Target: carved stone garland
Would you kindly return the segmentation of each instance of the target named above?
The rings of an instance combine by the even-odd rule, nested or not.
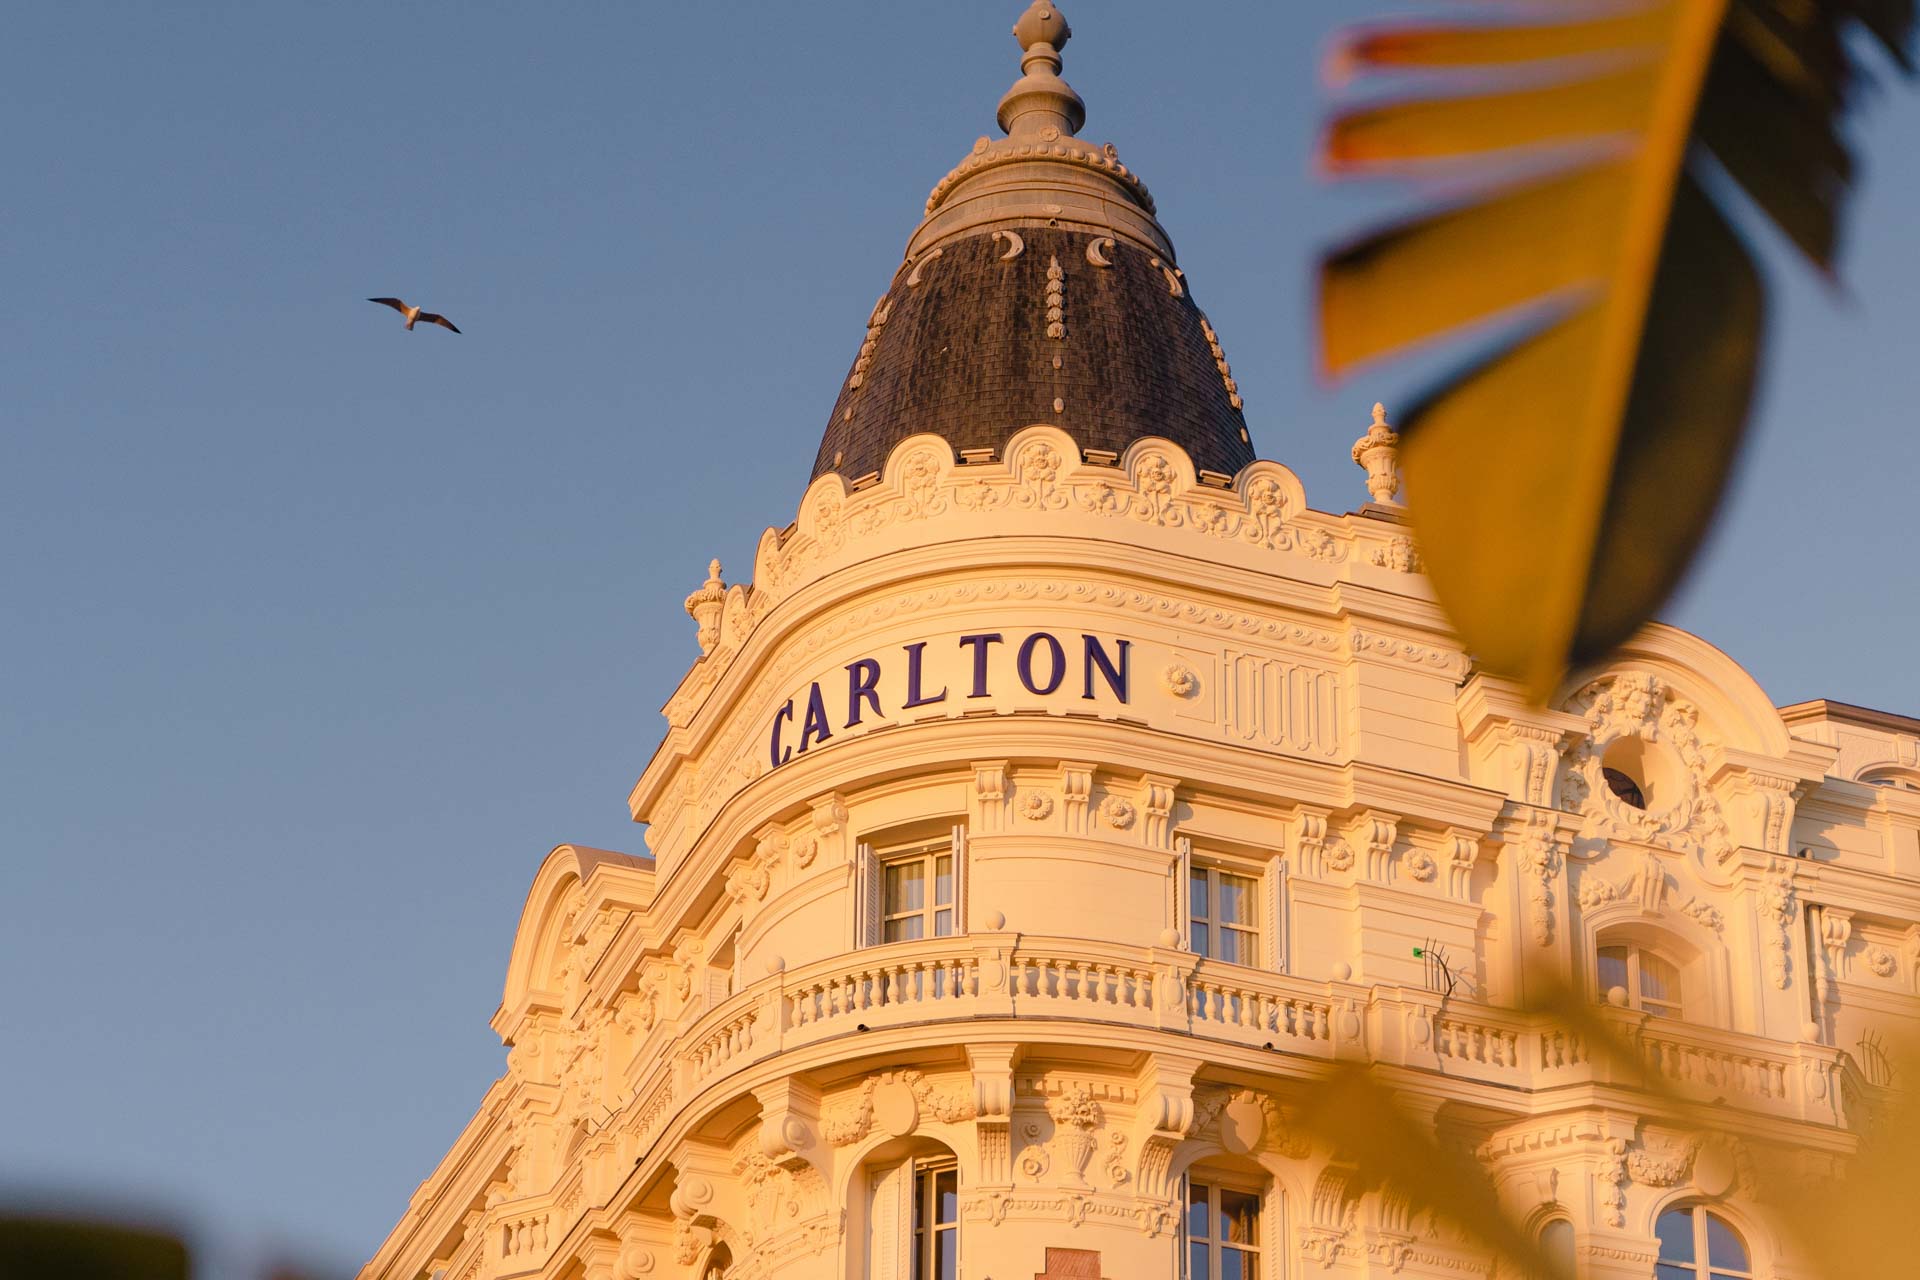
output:
[[[1566,709],[1587,718],[1588,732],[1584,739],[1565,749],[1567,767],[1559,789],[1558,808],[1583,816],[1582,836],[1637,841],[1675,850],[1699,843],[1713,862],[1723,859],[1733,848],[1720,807],[1707,783],[1706,754],[1711,744],[1699,736],[1697,706],[1676,697],[1660,679],[1646,672],[1625,672],[1591,683],[1569,700]],[[1610,746],[1632,737],[1673,755],[1676,764],[1662,793],[1649,796],[1652,807],[1639,809],[1614,794],[1603,774],[1603,759]]]

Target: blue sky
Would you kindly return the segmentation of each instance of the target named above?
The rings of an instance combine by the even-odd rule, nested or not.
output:
[[[12,1043],[0,1060],[0,1196],[125,1206],[185,1223],[229,1260],[285,1249],[344,1271],[369,1255],[504,1062],[488,1025],[528,880],[557,841],[641,849],[623,801],[663,728],[657,709],[697,651],[680,603],[714,555],[741,570],[762,528],[790,520],[830,405],[929,188],[983,132],[1016,68],[1013,1],[965,5],[32,5],[11,10],[0,52],[0,535],[0,949]],[[1913,648],[1916,349],[1920,100],[1895,87],[1856,133],[1869,157],[1842,295],[1778,258],[1770,372],[1749,452],[1714,540],[1668,617],[1722,645],[1784,703],[1819,695],[1920,714]],[[1313,383],[1305,318],[1314,249],[1412,198],[1403,189],[1329,189],[1312,180],[1307,156],[1324,98],[1316,59],[1339,19],[1386,8],[1323,0],[1181,6],[1074,0],[1067,74],[1089,103],[1089,128],[1146,178],[1246,397],[1255,447],[1299,471],[1315,506],[1344,511],[1366,496],[1346,451],[1376,397],[1392,405],[1420,385],[1416,368],[1387,368],[1330,391]],[[447,312],[466,332],[415,331],[361,299],[391,292]]]

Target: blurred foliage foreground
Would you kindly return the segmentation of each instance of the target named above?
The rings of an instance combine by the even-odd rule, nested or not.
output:
[[[1853,49],[1874,42],[1903,74],[1913,71],[1914,0],[1481,1],[1479,14],[1355,29],[1338,48],[1332,70],[1401,78],[1401,91],[1336,114],[1321,146],[1321,163],[1334,176],[1403,176],[1445,184],[1447,203],[1333,250],[1320,264],[1319,319],[1321,370],[1328,378],[1434,340],[1477,334],[1491,348],[1400,416],[1408,510],[1435,593],[1481,666],[1520,681],[1544,701],[1569,668],[1600,659],[1653,616],[1680,580],[1712,520],[1747,421],[1761,367],[1768,288],[1739,225],[1770,226],[1820,273],[1835,279],[1842,219],[1856,164],[1839,130],[1868,78]]]

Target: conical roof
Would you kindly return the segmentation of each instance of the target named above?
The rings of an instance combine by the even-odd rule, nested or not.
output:
[[[937,433],[966,457],[997,457],[1012,433],[1037,422],[1061,426],[1087,450],[1120,453],[1142,436],[1166,437],[1186,449],[1198,469],[1230,475],[1254,459],[1238,393],[1216,333],[1196,304],[1145,186],[1119,159],[1113,145],[1097,146],[1075,137],[1086,116],[1080,97],[1058,74],[1070,29],[1056,5],[1036,0],[1013,29],[1022,49],[1022,76],[1004,95],[997,113],[1003,139],[978,138],[967,158],[935,186],[890,287],[870,314],[866,334],[825,431],[812,475],[836,472],[852,483],[880,470],[893,446],[914,433]]]

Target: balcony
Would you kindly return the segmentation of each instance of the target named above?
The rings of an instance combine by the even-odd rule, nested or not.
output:
[[[949,1020],[1066,1019],[1162,1032],[1324,1061],[1369,1062],[1435,1073],[1503,1088],[1539,1091],[1606,1084],[1631,1089],[1655,1083],[1688,1098],[1787,1119],[1846,1127],[1843,1054],[1829,1047],[1682,1024],[1622,1010],[1599,1010],[1640,1063],[1601,1054],[1551,1017],[1441,997],[1425,990],[1310,980],[1202,959],[1182,950],[1007,933],[978,934],[879,946],[773,975],[704,1013],[682,1038],[673,1093],[682,1098],[771,1055],[848,1034]]]

